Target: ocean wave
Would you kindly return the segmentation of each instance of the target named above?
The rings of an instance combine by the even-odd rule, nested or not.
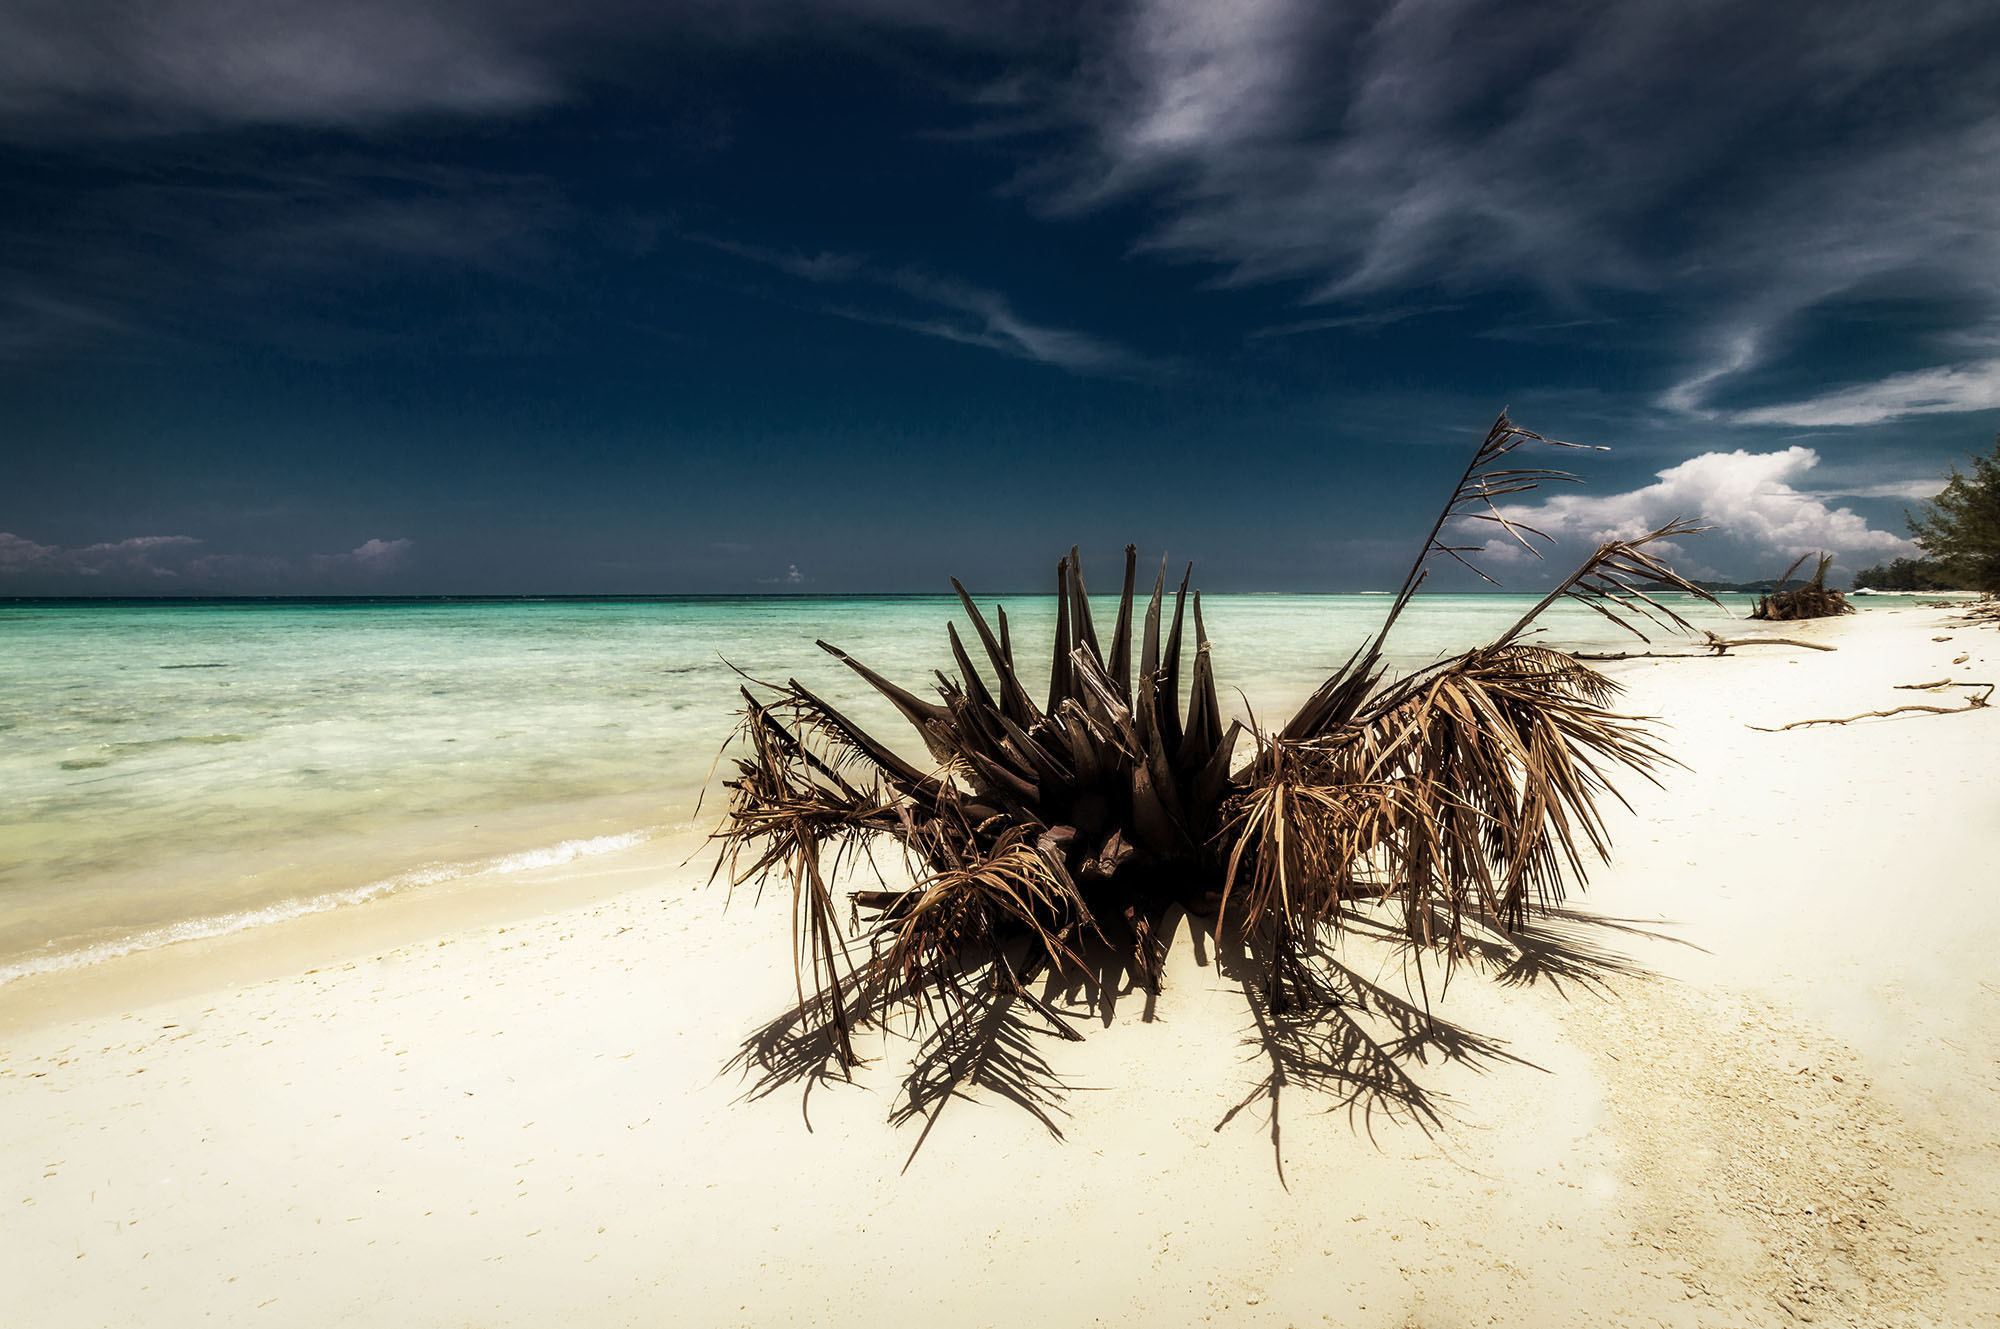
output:
[[[204,940],[353,906],[413,890],[486,876],[502,876],[549,867],[632,848],[653,838],[661,828],[645,828],[617,834],[575,839],[489,859],[430,864],[346,890],[278,902],[258,908],[180,921],[104,942],[0,964],[0,986],[34,975],[75,969],[184,942]]]

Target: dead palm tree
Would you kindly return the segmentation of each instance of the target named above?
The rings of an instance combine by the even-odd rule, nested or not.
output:
[[[1816,556],[1815,573],[1809,581],[1787,588],[1794,574],[1813,554],[1801,554],[1779,577],[1771,594],[1760,597],[1749,617],[1754,620],[1785,621],[1834,616],[1854,612],[1854,608],[1841,591],[1826,588],[1825,580],[1833,560],[1833,554],[1821,553]]]
[[[1507,930],[1556,905],[1608,846],[1599,806],[1620,767],[1646,776],[1665,758],[1637,721],[1608,710],[1618,686],[1570,656],[1526,640],[1539,614],[1561,599],[1584,604],[1643,637],[1640,623],[1688,629],[1674,609],[1639,588],[1659,585],[1713,600],[1647,552],[1652,543],[1701,529],[1679,520],[1637,539],[1605,544],[1494,642],[1393,680],[1382,663],[1388,637],[1440,556],[1467,564],[1477,548],[1448,542],[1484,525],[1532,549],[1545,535],[1514,520],[1500,502],[1575,475],[1513,462],[1518,449],[1541,438],[1500,417],[1446,502],[1378,631],[1278,729],[1258,732],[1239,761],[1244,725],[1224,722],[1199,597],[1184,574],[1168,605],[1165,563],[1135,620],[1136,552],[1128,546],[1117,618],[1106,642],[1094,620],[1075,549],[1056,568],[1057,614],[1048,693],[1039,701],[1022,682],[1004,609],[990,621],[954,580],[984,671],[953,624],[946,629],[958,673],[937,673],[935,701],[915,695],[821,641],[909,720],[930,760],[909,761],[796,680],[746,685],[717,868],[734,884],[780,878],[790,887],[799,1001],[789,1026],[821,1033],[843,1067],[852,1063],[851,1025],[885,1006],[905,1005],[942,1026],[995,990],[1023,999],[1068,1038],[1078,1035],[1028,987],[1040,973],[1081,966],[1085,943],[1128,947],[1134,972],[1156,990],[1160,918],[1173,905],[1215,914],[1269,957],[1264,1002],[1277,1012],[1313,982],[1301,960],[1364,906],[1416,947],[1458,953],[1467,923]],[[915,884],[853,891],[857,936],[845,930],[834,884],[857,857],[893,845]]]

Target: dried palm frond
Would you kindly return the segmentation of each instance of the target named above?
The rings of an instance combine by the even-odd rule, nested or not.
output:
[[[1826,588],[1825,581],[1833,560],[1833,554],[1822,553],[1817,556],[1814,576],[1800,587],[1786,588],[1793,575],[1812,555],[1802,554],[1779,576],[1772,594],[1760,597],[1750,616],[1753,620],[1784,621],[1836,616],[1855,611],[1843,592]]]
[[[1076,971],[1113,922],[1129,931],[1136,980],[1157,990],[1156,932],[1167,908],[1209,909],[1269,963],[1271,1010],[1283,1010],[1286,986],[1307,994],[1316,940],[1344,927],[1359,907],[1390,919],[1407,943],[1459,952],[1468,926],[1509,930],[1556,906],[1609,846],[1600,807],[1620,769],[1649,777],[1666,758],[1638,720],[1610,711],[1617,686],[1571,656],[1524,640],[1539,615],[1567,598],[1642,636],[1644,627],[1690,630],[1659,588],[1713,599],[1670,569],[1652,549],[1701,528],[1684,521],[1601,547],[1494,642],[1389,682],[1383,664],[1386,640],[1439,557],[1472,566],[1477,547],[1451,543],[1460,531],[1488,525],[1530,549],[1546,539],[1505,502],[1573,474],[1513,462],[1523,445],[1549,442],[1500,416],[1444,505],[1378,631],[1238,768],[1239,723],[1225,725],[1199,596],[1182,576],[1165,636],[1167,571],[1164,559],[1143,612],[1136,615],[1137,553],[1129,546],[1108,647],[1097,634],[1077,549],[1055,565],[1056,620],[1046,703],[1038,705],[1018,672],[1005,611],[994,629],[962,584],[952,582],[984,658],[982,669],[953,624],[946,633],[957,674],[938,673],[935,702],[909,692],[828,643],[819,644],[884,697],[911,726],[930,760],[913,763],[795,681],[745,687],[729,810],[717,836],[732,885],[781,877],[791,885],[799,1004],[787,1036],[827,1039],[846,1066],[856,1014],[900,1003],[934,1026],[956,1065],[977,1064],[959,1044],[999,1016],[995,993],[1037,1011],[1060,1033],[1075,1034],[1029,987],[1043,971]],[[850,950],[838,926],[832,883],[856,853],[881,840],[895,845],[915,884],[851,892],[864,945]]]

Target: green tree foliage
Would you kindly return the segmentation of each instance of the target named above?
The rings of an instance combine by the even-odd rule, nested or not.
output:
[[[1886,565],[1877,565],[1860,571],[1853,578],[1854,588],[1892,591],[1927,591],[1963,589],[1962,582],[1937,561],[1929,559],[1898,558]]]
[[[1947,487],[1920,513],[1909,516],[1914,541],[1964,587],[2000,594],[2000,440],[1991,455],[1970,457],[1971,475],[1963,475],[1954,467]]]

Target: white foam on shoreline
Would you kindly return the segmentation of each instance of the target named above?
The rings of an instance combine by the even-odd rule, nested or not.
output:
[[[490,859],[431,864],[347,890],[273,903],[259,908],[185,920],[135,933],[127,937],[54,953],[26,957],[0,965],[0,986],[34,975],[81,968],[129,955],[190,941],[212,938],[327,912],[414,890],[485,876],[502,876],[556,866],[631,848],[652,839],[661,828],[644,828],[616,834],[574,839]]]

